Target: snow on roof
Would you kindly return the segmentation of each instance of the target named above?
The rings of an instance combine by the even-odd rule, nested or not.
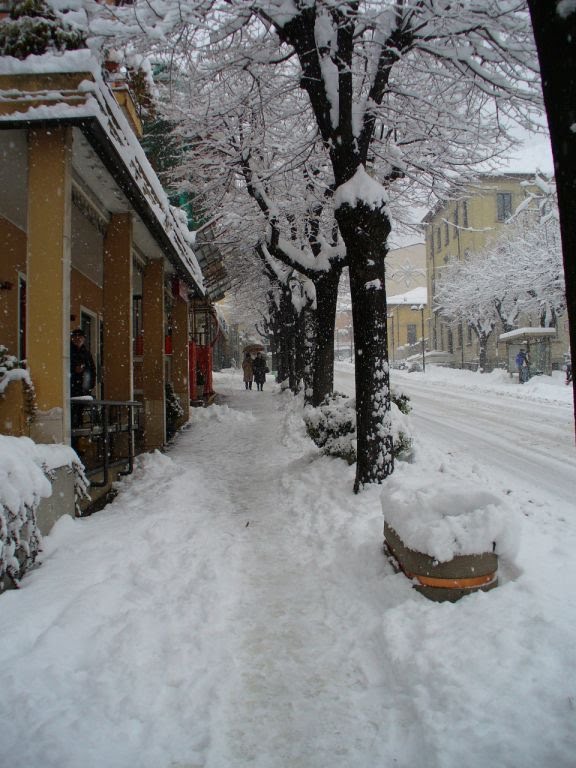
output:
[[[108,86],[103,78],[99,62],[87,49],[56,54],[32,55],[23,60],[7,57],[0,57],[0,76],[37,75],[87,74],[73,91],[48,89],[35,91],[19,90],[14,86],[0,90],[0,102],[9,102],[18,108],[0,115],[0,122],[26,122],[40,120],[66,120],[86,118],[96,120],[104,131],[128,171],[132,184],[136,186],[168,240],[181,265],[203,293],[205,289],[202,273],[195,255],[190,247],[193,240],[184,216],[170,204],[167,196],[142,147]],[[44,102],[38,107],[38,101]]]
[[[427,305],[427,287],[417,287],[407,292],[387,297],[387,305],[403,305],[407,304],[416,305]]]
[[[551,337],[556,335],[556,329],[547,327],[523,327],[500,335],[498,340],[514,340],[528,337],[532,338],[547,337]]]

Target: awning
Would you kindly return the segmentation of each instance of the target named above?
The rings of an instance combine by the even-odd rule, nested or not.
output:
[[[551,337],[556,336],[556,329],[547,327],[524,327],[499,335],[499,341],[512,341],[529,338],[534,339]]]

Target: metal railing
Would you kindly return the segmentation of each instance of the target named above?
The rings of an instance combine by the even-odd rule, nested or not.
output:
[[[104,487],[110,483],[110,468],[127,465],[126,469],[117,474],[124,475],[132,474],[136,449],[136,435],[141,429],[139,418],[143,404],[136,401],[99,400],[80,398],[71,398],[72,438],[72,446],[77,452],[85,467],[85,473],[89,477],[102,473],[102,480],[90,481],[93,487]]]

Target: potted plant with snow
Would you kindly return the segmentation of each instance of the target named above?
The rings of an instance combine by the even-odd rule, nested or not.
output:
[[[430,600],[455,602],[463,596],[480,590],[488,591],[498,584],[498,557],[503,554],[511,556],[516,548],[518,537],[517,517],[504,500],[466,478],[447,475],[444,471],[423,470],[422,466],[404,464],[388,482],[382,496],[385,550],[395,568],[412,580],[414,588]]]

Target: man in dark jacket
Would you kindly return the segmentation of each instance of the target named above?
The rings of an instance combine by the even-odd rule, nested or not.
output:
[[[71,334],[70,364],[71,378],[71,396],[74,397],[89,395],[95,384],[96,378],[96,371],[94,362],[91,354],[85,345],[85,333],[81,328],[77,328]]]
[[[253,362],[253,367],[254,379],[257,385],[257,391],[263,391],[263,386],[265,382],[267,369],[265,358],[263,357],[262,353],[258,352]]]

